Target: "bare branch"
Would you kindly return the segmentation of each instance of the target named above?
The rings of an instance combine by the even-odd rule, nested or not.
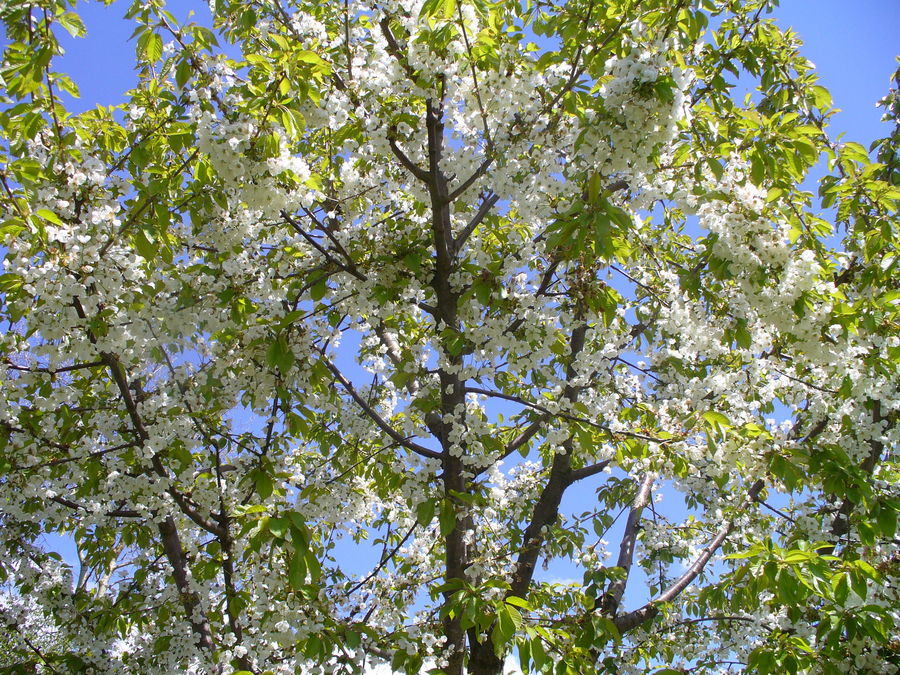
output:
[[[612,462],[612,460],[604,460],[572,471],[569,478],[572,483],[579,481],[603,472]]]
[[[415,443],[392,427],[356,390],[352,384],[341,372],[337,367],[325,354],[320,352],[323,362],[341,384],[354,401],[371,420],[381,429],[400,445],[424,457],[439,459],[443,456],[440,453]]]
[[[475,229],[483,220],[499,199],[498,195],[491,193],[484,198],[478,210],[453,243],[454,251],[458,251]],[[452,193],[449,198],[451,201],[455,198]]]
[[[402,546],[407,542],[414,532],[419,523],[414,523],[407,533],[396,545],[389,554],[385,555],[371,572],[363,579],[346,591],[345,595],[349,596],[367,583],[377,575],[396,555]]]
[[[704,569],[707,563],[728,537],[734,526],[733,518],[724,524],[706,547],[702,549],[700,553],[684,574],[676,580],[656,598],[637,609],[614,618],[615,627],[621,632],[625,632],[634,628],[651,619],[658,614],[660,605],[671,601],[679,595]],[[754,501],[764,486],[764,481],[760,479],[753,484],[748,491],[748,501]]]
[[[454,201],[460,196],[480,178],[483,176],[493,163],[494,157],[489,155],[474,172],[459,186],[448,195],[448,201]]]
[[[604,614],[610,615],[614,614],[624,594],[633,562],[635,549],[639,528],[642,513],[649,501],[654,478],[648,474],[641,479],[640,486],[631,506],[620,545],[620,550],[616,565],[624,571],[624,575],[611,583],[607,592],[599,602],[600,608]]]
[[[419,167],[405,154],[391,134],[388,138],[388,142],[393,153],[403,166],[418,179],[423,182],[429,183],[431,179],[429,172],[424,170]]]

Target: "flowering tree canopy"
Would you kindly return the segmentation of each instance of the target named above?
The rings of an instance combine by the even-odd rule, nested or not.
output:
[[[405,673],[499,674],[508,662],[535,673],[896,672],[898,660],[898,360],[898,135],[866,148],[828,139],[831,99],[800,52],[798,38],[765,18],[774,0],[389,0],[217,0],[199,24],[167,11],[162,0],[136,0],[130,8],[139,80],[123,105],[71,114],[62,103],[77,85],[53,67],[63,31],[81,37],[85,26],[66,0],[6,3],[2,79],[0,419],[0,671],[63,673],[359,673],[380,663]],[[882,102],[891,121],[900,117],[896,90]],[[806,175],[821,161],[825,169],[814,196]],[[731,94],[738,79],[756,90],[742,102]],[[564,568],[568,583],[541,570]]]

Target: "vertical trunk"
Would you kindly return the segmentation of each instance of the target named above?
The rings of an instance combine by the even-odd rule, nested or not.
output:
[[[476,635],[470,635],[471,655],[468,671],[469,675],[501,675],[503,668],[503,659],[499,658],[495,653],[492,641],[489,639],[482,642],[478,641]]]
[[[468,558],[466,548],[464,518],[457,514],[453,528],[445,537],[445,581],[456,579],[465,579],[465,570],[468,564]],[[443,621],[445,636],[447,640],[446,651],[448,658],[447,675],[463,675],[466,652],[466,637],[461,625],[460,615],[448,616]],[[445,499],[452,503],[458,502],[452,495],[451,491],[462,492],[465,487],[460,459],[446,453],[444,461],[444,475]],[[444,602],[449,604],[455,591],[444,592]]]
[[[454,292],[450,283],[450,276],[453,270],[451,221],[446,178],[441,171],[440,162],[443,144],[442,108],[429,99],[426,103],[426,123],[428,138],[428,187],[431,200],[433,241],[435,254],[435,269],[432,285],[436,297],[438,332],[443,328],[457,329],[457,310],[458,294]],[[446,420],[448,415],[453,415],[464,402],[464,390],[455,367],[449,372],[443,370],[439,373],[442,418],[434,427],[442,447],[444,498],[457,509],[452,529],[445,536],[445,580],[464,579],[469,560],[466,544],[467,531],[471,524],[469,519],[461,512],[464,507],[453,494],[468,492],[462,456],[453,452]],[[448,616],[442,622],[447,643],[445,649],[448,661],[447,675],[464,675],[466,654],[466,636],[461,626],[461,619],[458,615]],[[451,357],[452,366],[461,366],[462,356]],[[445,605],[451,602],[453,591],[444,593]]]

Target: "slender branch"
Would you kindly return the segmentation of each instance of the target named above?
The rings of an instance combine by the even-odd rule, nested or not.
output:
[[[391,134],[388,138],[388,142],[391,149],[394,154],[403,166],[418,179],[423,182],[429,183],[431,179],[429,172],[424,170],[419,167],[405,154]]]
[[[620,633],[630,630],[642,624],[656,616],[659,612],[659,606],[675,599],[703,570],[710,559],[721,546],[731,532],[734,526],[733,518],[724,524],[706,547],[702,549],[698,556],[686,571],[656,598],[637,609],[617,617],[613,620]],[[764,481],[760,479],[753,484],[748,491],[748,501],[755,501],[764,486]]]
[[[665,439],[639,433],[619,430],[613,430],[610,426],[584,418],[561,412],[554,413],[542,405],[528,401],[517,396],[475,387],[465,387],[466,392],[515,402],[532,409],[537,410],[547,415],[552,416],[586,425],[603,431],[614,437],[618,436],[648,441],[662,445],[674,442],[679,439],[675,438]]]
[[[475,62],[469,40],[464,18],[462,12],[462,4],[457,2],[457,10],[461,31],[469,61],[473,82],[475,95],[483,125],[483,131],[488,148],[489,153],[493,145],[489,128],[487,114],[481,97]]]
[[[118,445],[88,453],[86,455],[72,456],[50,460],[36,464],[24,466],[12,466],[11,471],[27,471],[50,467],[77,461],[98,458],[120,450],[135,447],[140,447],[135,443],[123,443]],[[64,449],[70,450],[70,446],[63,446]],[[57,448],[57,443],[52,445]]]
[[[385,324],[382,322],[373,328],[376,334],[387,351],[388,356],[395,368],[402,369],[404,364],[400,347],[396,340],[386,328]],[[413,377],[408,380],[406,384],[406,389],[411,395],[415,395],[419,390],[421,385],[418,378]]]
[[[612,462],[612,460],[604,460],[578,469],[576,469],[571,471],[569,478],[572,483],[579,481],[603,472]]]
[[[49,112],[54,125],[58,142],[62,143],[63,133],[61,124],[56,111],[56,96],[54,90],[49,60],[44,68],[47,86],[49,103]],[[47,9],[43,8],[44,24],[44,28],[48,38],[53,38],[50,29],[51,21]]]
[[[451,192],[448,196],[449,201],[454,201],[460,196],[480,178],[484,175],[493,163],[494,159],[494,156],[488,156],[479,166],[463,183]]]
[[[387,50],[389,54],[395,58],[409,78],[414,83],[417,79],[415,70],[410,65],[390,27],[390,18],[386,16],[378,22],[387,43]]]
[[[136,518],[143,517],[144,514],[135,510],[118,508],[108,511],[104,515],[111,517],[121,517]],[[49,498],[54,502],[71,509],[76,510],[85,510],[84,506],[72,500],[57,495]]]
[[[654,480],[652,475],[646,474],[641,480],[639,488],[631,506],[621,541],[619,554],[616,565],[624,571],[623,575],[612,582],[607,592],[599,601],[599,607],[604,614],[613,616],[621,601],[626,589],[634,558],[634,554],[642,513],[649,501]]]
[[[527,427],[512,441],[505,447],[500,459],[504,459],[515,452],[529,441],[540,431],[547,419],[547,416],[542,416],[534,421]]]
[[[791,517],[782,511],[769,505],[766,501],[761,499],[757,499],[757,502],[770,511],[774,513],[784,519],[790,522],[795,522],[795,519]]]
[[[363,579],[346,591],[345,595],[350,596],[357,590],[374,578],[396,555],[402,546],[407,542],[414,532],[419,523],[414,523],[403,538],[399,541],[389,554],[385,555],[371,572]]]
[[[381,429],[400,445],[424,457],[438,459],[442,457],[441,453],[431,450],[412,441],[393,428],[356,390],[352,384],[326,355],[320,352],[322,361],[366,415]]]
[[[347,61],[347,78],[348,82],[353,79],[351,42],[350,29],[349,0],[344,0],[344,13],[343,20],[345,48]]]
[[[103,361],[96,361],[88,363],[75,364],[56,368],[31,367],[21,366],[13,363],[7,359],[5,365],[12,370],[34,373],[40,373],[54,375],[62,373],[75,371],[83,369],[88,369],[105,365]]]
[[[30,649],[35,653],[52,675],[63,675],[61,671],[57,670],[48,659],[41,651],[28,637],[25,632],[20,630],[18,634],[28,647]]]
[[[211,629],[207,618],[201,614],[194,616],[200,604],[199,594],[190,587],[187,571],[187,560],[174,518],[169,514],[163,521],[157,523],[157,529],[160,534],[164,551],[173,571],[173,577],[181,595],[182,607],[197,637],[197,642],[202,649],[211,652],[215,651]],[[138,412],[121,365],[113,354],[100,351],[101,359],[107,364],[125,405],[136,434],[142,443],[146,443],[150,437]],[[167,491],[186,514],[199,525],[211,532],[219,532],[218,528],[202,519],[198,522],[199,515],[190,516],[194,509],[187,509],[186,499],[171,486]],[[157,453],[151,459],[157,473],[162,477],[169,478]],[[86,321],[87,317],[81,302],[77,296],[72,299],[76,312],[82,321]],[[97,345],[97,339],[91,330],[87,329],[88,338],[92,344]]]
[[[453,243],[453,247],[454,251],[458,251],[475,229],[484,219],[499,199],[498,195],[491,193],[484,198],[478,210]],[[448,198],[452,201],[454,198],[455,191]]]
[[[561,261],[557,259],[550,264],[543,274],[539,285],[535,292],[534,297],[537,298],[547,293],[553,281],[553,276]],[[509,326],[505,329],[504,333],[514,333],[524,323],[524,319],[520,317],[511,322]]]

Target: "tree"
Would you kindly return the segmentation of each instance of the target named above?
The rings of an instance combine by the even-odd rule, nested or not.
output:
[[[18,605],[42,611],[50,638],[7,641],[3,672],[170,673],[356,672],[383,661],[404,672],[499,673],[510,656],[527,672],[708,672],[735,667],[754,672],[896,672],[898,661],[897,419],[900,400],[897,261],[898,132],[870,149],[828,138],[831,99],[800,52],[797,36],[765,18],[773,2],[627,0],[358,2],[214,2],[212,26],[179,20],[156,0],[131,5],[140,82],[122,106],[69,114],[62,102],[77,86],[53,68],[60,32],[85,33],[78,15],[62,0],[6,4],[2,134],[2,402],[0,406],[0,578],[8,589],[3,630],[28,637]],[[584,579],[561,585],[540,572],[540,563],[563,560]],[[47,533],[74,543],[77,566],[46,544]],[[821,160],[827,168],[815,196],[802,183]],[[731,96],[736,78],[757,88],[744,102]],[[889,120],[900,119],[896,89],[883,102]]]

